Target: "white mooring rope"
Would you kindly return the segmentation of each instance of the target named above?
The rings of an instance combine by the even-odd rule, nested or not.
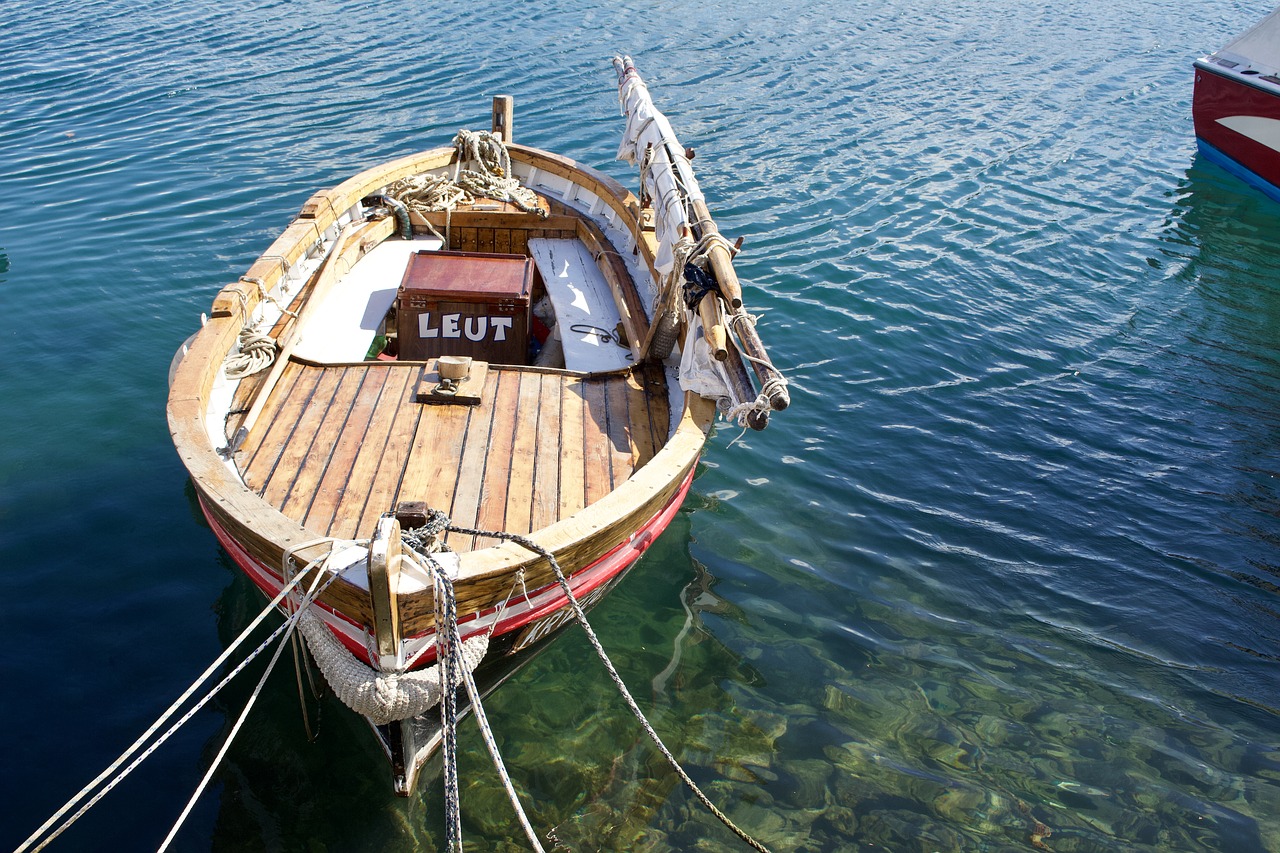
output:
[[[113,762],[53,814],[16,849],[15,853],[42,850],[63,833],[116,786],[210,701],[292,624],[287,620],[261,643],[171,726],[152,741],[161,728],[194,694],[197,688],[211,677],[249,637],[257,628],[313,569],[320,568],[322,578],[338,544],[358,544],[349,541],[324,538],[300,544],[286,552],[283,559],[287,564],[294,553],[327,543],[331,547],[324,555],[313,560],[289,582],[281,590],[241,633],[192,683],[150,727]],[[83,801],[83,805],[68,817],[68,813]],[[330,582],[338,575],[330,572]]]
[[[279,643],[258,682],[205,774],[159,848],[156,853],[165,853],[214,775],[244,723],[295,630],[302,615],[307,613],[309,606],[339,575],[332,572],[322,586],[323,573],[317,573],[310,589],[282,627],[285,635]]]

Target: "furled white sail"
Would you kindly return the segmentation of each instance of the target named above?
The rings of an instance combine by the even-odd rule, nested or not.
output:
[[[649,194],[655,214],[655,232],[659,245],[656,265],[659,273],[666,276],[674,267],[674,246],[690,222],[685,202],[704,199],[683,149],[663,112],[657,109],[647,88],[633,67],[629,56],[620,59],[624,70],[619,81],[619,97],[622,113],[628,118],[617,159],[640,166],[645,191]]]

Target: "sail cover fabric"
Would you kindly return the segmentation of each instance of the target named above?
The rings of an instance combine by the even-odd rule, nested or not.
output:
[[[647,88],[633,68],[629,57],[623,57],[627,71],[619,82],[619,100],[623,115],[628,117],[617,159],[643,167],[648,151],[648,168],[641,171],[645,189],[650,196],[655,214],[655,232],[659,245],[656,267],[661,275],[668,275],[674,266],[674,247],[689,219],[680,191],[690,200],[703,198],[687,158],[667,119],[654,104]]]

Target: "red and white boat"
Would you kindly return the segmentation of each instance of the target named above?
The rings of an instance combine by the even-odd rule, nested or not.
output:
[[[1231,172],[1276,200],[1280,200],[1280,9],[1276,9],[1248,31],[1214,53],[1196,61],[1193,106],[1194,126],[1199,148],[1206,158]]]
[[[601,599],[671,521],[688,489],[718,404],[757,429],[788,402],[785,384],[769,362],[743,306],[729,244],[717,233],[682,148],[628,61],[618,60],[620,99],[629,119],[620,156],[641,166],[640,196],[571,158],[511,143],[511,99],[495,98],[492,132],[458,135],[453,144],[373,167],[311,198],[284,232],[240,278],[217,294],[206,322],[174,363],[168,409],[171,433],[215,535],[251,580],[293,618],[335,694],[372,724],[391,759],[397,793],[410,794],[418,768],[440,741],[439,713],[464,667],[483,692],[496,686],[547,639]]]

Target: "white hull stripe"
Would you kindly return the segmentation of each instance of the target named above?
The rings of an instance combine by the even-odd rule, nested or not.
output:
[[[1280,119],[1243,115],[1236,115],[1217,119],[1218,123],[1248,138],[1276,151],[1280,152]]]

